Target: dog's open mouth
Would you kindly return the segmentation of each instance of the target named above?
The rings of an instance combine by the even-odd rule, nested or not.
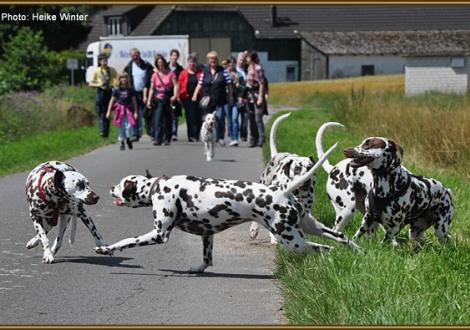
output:
[[[124,202],[121,198],[115,197],[113,201],[114,205],[118,206],[122,206],[124,203]]]
[[[372,162],[375,159],[372,157],[361,157],[357,158],[354,158],[350,163],[352,167],[356,167],[355,168],[364,166]]]

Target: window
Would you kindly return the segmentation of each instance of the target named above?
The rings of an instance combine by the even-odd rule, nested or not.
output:
[[[373,65],[363,65],[361,68],[361,75],[363,76],[370,75],[374,75],[375,71],[375,66]]]
[[[296,81],[296,67],[294,66],[287,66],[286,69],[286,81]]]
[[[465,59],[462,57],[455,57],[451,59],[451,67],[464,67],[465,65]]]
[[[120,17],[109,17],[108,20],[108,29],[109,35],[119,35],[123,34],[122,31],[122,18]]]

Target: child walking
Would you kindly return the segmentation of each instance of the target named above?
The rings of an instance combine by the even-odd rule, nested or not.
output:
[[[137,104],[134,91],[130,88],[130,84],[127,72],[122,72],[118,75],[117,86],[113,89],[106,116],[108,120],[114,110],[114,115],[113,124],[119,128],[119,135],[118,139],[120,142],[120,150],[125,150],[125,142],[127,143],[129,150],[133,148],[131,139],[134,133],[134,129],[137,118],[138,120]]]

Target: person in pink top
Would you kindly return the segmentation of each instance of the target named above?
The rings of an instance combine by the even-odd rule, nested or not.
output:
[[[129,149],[133,149],[131,138],[134,134],[134,129],[138,116],[137,109],[137,104],[134,90],[130,86],[128,75],[125,71],[118,75],[117,86],[112,90],[112,94],[106,115],[106,120],[110,118],[112,112],[114,112],[113,124],[119,128],[119,135],[118,140],[121,142],[120,147],[121,150],[125,150],[125,141],[126,141]]]
[[[171,104],[179,101],[179,89],[175,73],[170,70],[168,64],[165,59],[161,54],[157,54],[155,58],[155,69],[151,78],[151,82],[147,105],[149,109],[153,108],[152,122],[153,128],[153,145],[161,145],[163,140],[164,145],[169,145],[171,142],[172,127]]]

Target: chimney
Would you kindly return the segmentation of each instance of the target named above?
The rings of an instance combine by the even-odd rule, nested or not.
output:
[[[277,14],[277,7],[274,5],[272,5],[271,8],[271,26],[273,27],[277,26],[278,19]]]

